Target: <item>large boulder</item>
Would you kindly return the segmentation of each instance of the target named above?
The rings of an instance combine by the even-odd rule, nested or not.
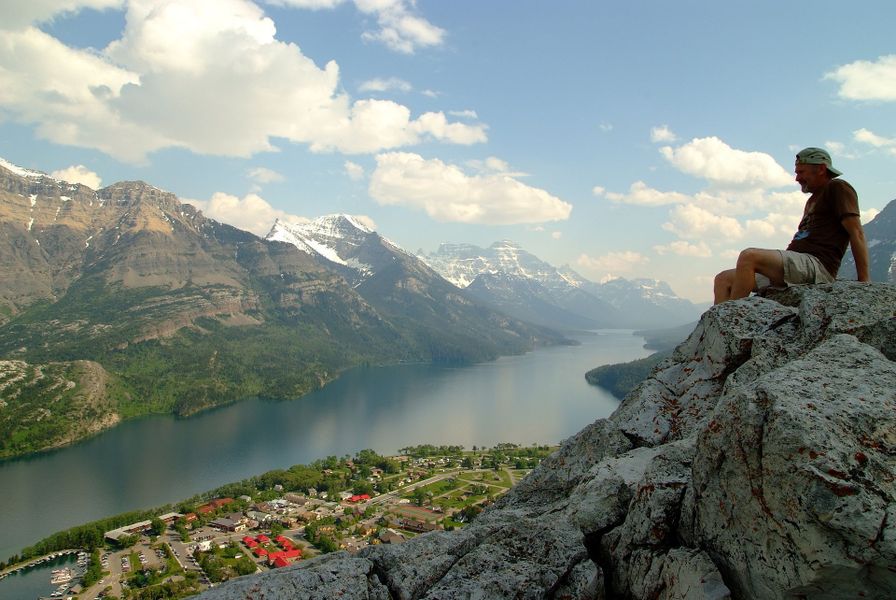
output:
[[[612,416],[585,427],[493,506],[462,530],[425,534],[399,546],[373,546],[354,556],[340,553],[311,560],[295,567],[233,581],[203,593],[202,598],[316,598],[397,599],[524,598],[573,599],[628,598],[672,599],[896,598],[896,288],[890,285],[838,282],[829,285],[792,287],[787,291],[725,303],[708,310],[691,336],[635,390]]]

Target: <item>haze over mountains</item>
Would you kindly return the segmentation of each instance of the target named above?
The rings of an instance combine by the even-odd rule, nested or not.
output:
[[[665,282],[648,279],[615,279],[602,284],[587,280],[567,266],[557,268],[541,260],[511,241],[499,241],[486,248],[465,244],[442,244],[436,252],[421,257],[450,281],[467,289],[477,297],[496,305],[509,314],[534,322],[561,328],[643,328],[675,326],[696,320],[705,308],[678,297]]]
[[[345,215],[328,215],[307,223],[294,224],[277,221],[265,239],[291,243],[301,250],[328,262],[353,285],[363,290],[369,280],[400,263],[423,273],[430,283],[440,276],[477,299],[517,319],[560,330],[580,330],[606,327],[625,328],[665,327],[694,321],[704,308],[676,296],[666,283],[647,279],[628,280],[618,279],[602,284],[589,281],[568,267],[558,268],[546,263],[511,241],[500,241],[485,249],[469,244],[442,244],[436,252],[415,256],[375,232],[355,218]]]

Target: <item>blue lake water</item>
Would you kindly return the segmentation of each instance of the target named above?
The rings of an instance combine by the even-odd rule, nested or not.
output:
[[[127,422],[90,440],[55,452],[0,463],[0,558],[4,559],[53,532],[118,513],[172,503],[229,482],[331,455],[343,456],[368,447],[383,454],[396,454],[401,447],[423,443],[491,446],[499,442],[557,444],[598,418],[609,416],[619,402],[607,392],[586,383],[584,373],[595,366],[644,357],[643,339],[621,329],[579,336],[582,345],[540,349],[531,353],[466,367],[414,365],[354,369],[320,390],[293,401],[278,402],[247,400],[186,419],[152,417]],[[11,578],[0,582],[0,598],[16,598],[9,594]]]

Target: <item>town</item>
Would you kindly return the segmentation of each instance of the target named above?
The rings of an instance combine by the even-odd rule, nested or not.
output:
[[[179,504],[172,510],[104,532],[102,544],[81,555],[82,573],[74,569],[54,569],[54,583],[60,584],[50,598],[101,598],[138,599],[187,597],[230,578],[285,567],[324,553],[342,550],[354,553],[372,544],[395,544],[430,531],[459,528],[509,490],[555,448],[547,446],[521,446],[505,443],[486,449],[427,445],[402,448],[400,456],[384,457],[365,449],[353,457],[330,457],[307,466],[297,465],[229,485]]]

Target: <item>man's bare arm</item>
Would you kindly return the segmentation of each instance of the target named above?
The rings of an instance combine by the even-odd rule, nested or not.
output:
[[[859,216],[849,216],[842,219],[841,223],[849,234],[850,246],[855,262],[858,280],[864,282],[870,281],[869,270],[869,256],[863,228]]]

